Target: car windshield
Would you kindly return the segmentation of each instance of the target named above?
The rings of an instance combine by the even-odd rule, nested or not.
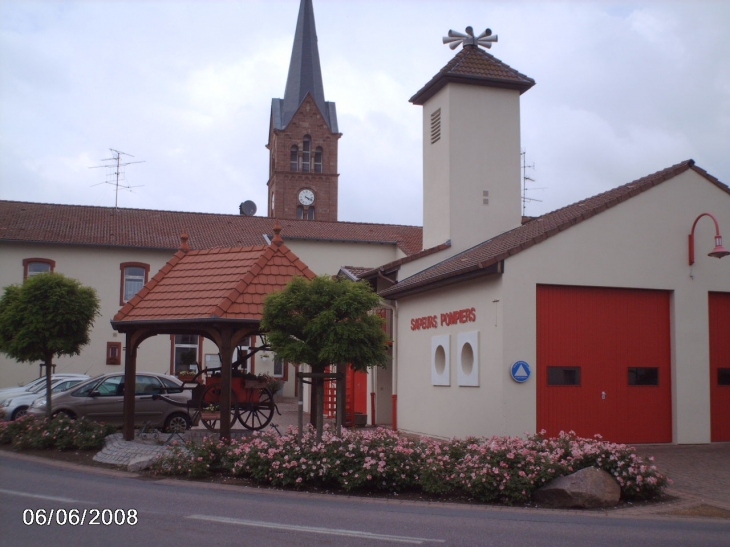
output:
[[[74,380],[66,380],[59,383],[52,388],[52,393],[56,393],[66,391],[72,387],[78,384],[83,380],[79,379],[76,379]]]

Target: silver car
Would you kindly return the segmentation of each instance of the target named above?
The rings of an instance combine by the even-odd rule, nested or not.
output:
[[[31,392],[25,393],[18,393],[3,402],[0,406],[0,419],[7,421],[13,421],[25,415],[31,404],[37,399],[46,397],[46,387],[45,382],[34,388]],[[51,392],[53,394],[68,390],[90,377],[86,376],[85,377],[56,379],[52,381]]]
[[[46,377],[42,376],[22,386],[9,387],[0,389],[0,402],[5,400],[18,394],[26,394],[45,387],[46,383]],[[75,373],[57,373],[52,375],[51,380],[53,382],[57,380],[74,378],[85,379],[89,379],[89,376],[85,374]]]
[[[171,431],[182,431],[190,427],[191,420],[187,410],[187,403],[191,397],[191,390],[183,390],[183,383],[175,377],[163,374],[151,373],[137,373],[135,384],[135,424]],[[87,381],[70,390],[52,395],[52,405],[53,415],[65,414],[72,418],[84,417],[91,420],[119,425],[123,424],[123,404],[125,385],[123,372],[100,376]],[[39,417],[46,416],[46,402],[44,397],[33,402],[27,413]],[[154,397],[162,394],[164,398]]]

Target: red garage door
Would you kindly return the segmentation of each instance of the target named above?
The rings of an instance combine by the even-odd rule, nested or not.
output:
[[[578,435],[590,437],[598,433],[605,439],[616,442],[635,443],[671,442],[670,320],[668,292],[661,291],[542,285],[537,287],[537,430],[545,429],[551,436],[563,431],[575,431]]]
[[[730,293],[709,293],[710,364],[711,425],[711,438],[712,442],[730,441]]]

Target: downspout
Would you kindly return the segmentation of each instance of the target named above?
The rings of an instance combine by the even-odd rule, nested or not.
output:
[[[397,431],[397,376],[398,369],[397,365],[398,323],[398,314],[397,301],[392,305],[383,300],[380,305],[393,311],[393,334],[392,357],[392,430]]]

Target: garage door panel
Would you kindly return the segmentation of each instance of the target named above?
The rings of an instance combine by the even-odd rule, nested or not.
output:
[[[730,384],[727,376],[730,369],[730,293],[711,292],[709,296],[710,365],[711,428],[711,441],[716,442],[725,442],[730,441]],[[723,374],[719,374],[722,369]]]
[[[550,434],[571,430],[582,436],[599,435],[616,442],[671,442],[671,400],[669,322],[669,293],[661,291],[560,286],[538,286],[538,429],[545,429]],[[579,386],[553,386],[548,382],[548,367],[572,367],[581,367],[581,381]],[[629,368],[643,371],[648,368],[658,368],[658,385],[629,385]]]

